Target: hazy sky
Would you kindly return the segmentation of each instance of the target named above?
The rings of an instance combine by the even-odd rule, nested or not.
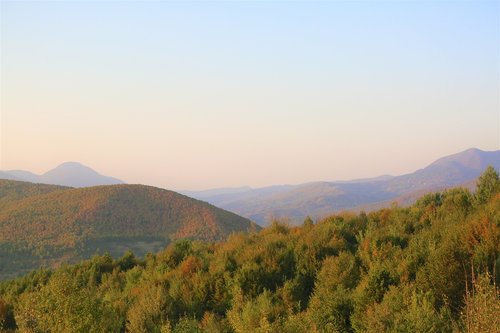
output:
[[[173,189],[197,189],[243,185],[258,186],[319,180],[333,180],[412,172],[439,157],[475,147],[485,150],[500,149],[499,73],[500,1],[370,1],[244,2],[90,1],[83,2],[1,1],[1,58],[0,169],[25,169],[41,173],[65,161],[78,161],[106,174],[134,183],[145,183]]]

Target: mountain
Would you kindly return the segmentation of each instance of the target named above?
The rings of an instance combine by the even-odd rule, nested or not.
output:
[[[495,169],[500,170],[500,150],[488,152],[473,148],[462,152],[441,158],[431,164],[423,169],[418,170],[414,173],[393,178],[384,184],[384,190],[400,194],[412,191],[431,188],[435,187],[452,186],[477,178],[488,165],[492,165]]]
[[[391,175],[382,175],[380,176],[369,178],[364,178],[351,180],[347,180],[333,181],[333,183],[357,183],[372,182],[389,180],[395,177]]]
[[[11,178],[7,177],[3,177],[2,173],[1,175],[0,173],[0,179],[7,179],[23,181],[31,182],[36,183],[42,183],[41,178],[42,176],[34,174],[34,173],[28,171],[22,170],[10,170],[8,171],[4,171],[2,172],[3,174],[11,177]]]
[[[107,251],[116,256],[122,255],[125,250],[131,249],[140,255],[158,250],[163,247],[171,240],[183,238],[212,241],[223,239],[232,232],[250,231],[258,228],[255,224],[240,216],[175,192],[142,185],[119,185],[78,188],[72,188],[7,180],[0,180],[0,272],[0,278],[42,266],[51,266],[88,257],[94,253]]]
[[[197,199],[207,201],[217,206],[229,205],[230,203],[242,200],[245,201],[254,201],[260,198],[288,191],[298,186],[295,185],[275,185],[277,186],[272,186],[254,189],[247,187],[239,188],[243,190],[238,191],[236,187],[231,191],[227,191],[227,189],[221,189],[207,190],[198,192],[194,191],[186,191],[181,193]],[[212,192],[216,194],[210,195],[206,194]]]
[[[463,152],[441,158],[428,166],[413,173],[394,177],[386,175],[374,178],[331,182],[316,182],[297,185],[282,185],[248,190],[232,194],[221,194],[210,196],[205,195],[201,197],[194,191],[190,195],[248,218],[262,225],[266,224],[276,218],[288,218],[294,223],[300,223],[307,215],[317,219],[342,210],[374,209],[388,206],[395,201],[401,204],[410,204],[423,194],[465,184],[470,185],[488,165],[493,165],[495,169],[500,170],[500,151],[484,151],[477,149],[469,149]]]
[[[316,218],[325,216],[337,211],[354,207],[367,202],[374,202],[391,198],[391,194],[380,190],[379,184],[369,183],[342,183],[314,182],[291,187],[287,190],[278,192],[271,192],[268,194],[259,194],[255,197],[249,197],[226,203],[215,203],[219,206],[230,211],[238,211],[240,215],[247,217],[256,222],[262,224],[268,223],[274,219],[286,218],[291,220],[291,222],[302,222],[307,215]]]
[[[181,193],[187,196],[192,196],[193,194],[197,196],[197,198],[201,200],[204,198],[210,198],[216,196],[222,196],[227,195],[232,196],[238,194],[244,193],[252,190],[252,188],[247,186],[242,186],[244,187],[226,188],[222,188],[212,189],[200,191],[179,191],[179,193]]]
[[[41,175],[34,174],[28,171],[18,170],[0,171],[0,179],[8,179],[38,183],[58,185],[74,187],[85,187],[101,185],[106,185],[123,184],[124,182],[118,179],[101,175],[92,169],[77,162],[66,162],[47,172]]]
[[[21,179],[12,174],[2,171],[0,171],[0,179],[18,180],[22,180]]]

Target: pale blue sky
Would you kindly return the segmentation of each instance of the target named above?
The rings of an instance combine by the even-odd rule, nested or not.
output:
[[[343,179],[412,172],[439,157],[474,147],[486,150],[500,149],[499,86],[499,1],[397,1],[247,2],[89,1],[83,2],[1,1],[1,102],[0,169],[26,169],[41,173],[64,161],[78,161],[106,174],[134,183],[144,183],[175,189],[197,189],[240,185],[261,186],[274,184]]]

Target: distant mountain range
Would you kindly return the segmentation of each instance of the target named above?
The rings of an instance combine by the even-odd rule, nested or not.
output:
[[[363,179],[348,181],[324,182],[315,182],[296,185],[280,185],[254,189],[245,187],[234,189],[220,189],[195,192],[182,192],[192,197],[200,199],[248,218],[262,225],[268,224],[273,218],[290,218],[292,223],[299,223],[307,216],[318,218],[343,210],[366,210],[377,209],[389,205],[393,202],[406,205],[412,203],[420,196],[431,191],[437,191],[461,185],[474,188],[474,181],[488,165],[492,165],[495,169],[500,170],[500,151],[484,151],[477,149],[470,149],[459,153],[441,158],[430,165],[413,173],[394,177],[387,175],[369,179]]]
[[[36,183],[49,184],[74,187],[86,187],[100,185],[105,185],[124,184],[124,182],[118,179],[101,175],[92,169],[77,162],[66,162],[47,172],[41,175],[38,175],[28,171],[20,170],[16,170],[0,171],[0,179],[6,179]]]
[[[182,194],[207,202],[247,218],[264,226],[276,218],[289,218],[292,223],[300,223],[307,215],[317,219],[342,210],[372,210],[388,206],[394,202],[404,205],[411,204],[420,196],[431,191],[437,191],[456,186],[474,187],[474,181],[489,164],[500,170],[500,151],[483,151],[475,148],[441,158],[424,168],[409,174],[398,176],[385,175],[373,178],[344,181],[334,181],[314,182],[296,185],[277,185],[254,189],[249,187],[224,188],[201,191],[181,191]],[[67,162],[42,175],[37,175],[23,170],[0,171],[0,178],[75,187],[84,187],[98,185],[122,184],[123,182],[115,178],[103,176],[91,169],[78,163]]]
[[[164,247],[169,241],[182,238],[212,241],[223,239],[232,232],[244,232],[260,228],[247,219],[204,202],[170,191],[143,185],[118,185],[81,188],[73,188],[8,180],[0,180],[0,259],[0,279],[18,274],[39,267],[48,267],[89,257],[96,252],[108,252],[115,256],[120,256],[128,249],[141,256],[148,252],[155,252]]]

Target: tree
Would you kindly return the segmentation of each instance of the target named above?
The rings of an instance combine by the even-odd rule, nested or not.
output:
[[[227,312],[227,317],[233,329],[237,333],[245,333],[249,332],[268,333],[273,332],[272,324],[278,316],[276,312],[277,308],[273,304],[272,297],[272,293],[266,290],[264,292],[254,299],[245,300],[245,298],[242,293],[241,289],[237,288],[234,292],[233,307]]]
[[[362,331],[367,333],[390,332],[424,332],[429,333],[448,332],[452,331],[449,315],[445,308],[441,308],[438,312],[434,307],[434,301],[431,294],[417,291],[412,285],[401,285],[399,286],[391,286],[380,303],[373,303],[369,305],[362,319],[364,326]]]
[[[499,176],[496,170],[490,165],[487,168],[479,178],[477,183],[477,187],[475,196],[476,200],[479,204],[484,204],[499,190],[500,184]]]
[[[166,304],[168,301],[165,289],[162,285],[146,284],[140,291],[135,300],[130,307],[127,316],[127,324],[126,326],[128,331],[141,333],[142,332],[155,332],[160,333],[164,327],[169,327],[170,323],[165,313]]]
[[[304,219],[303,223],[303,227],[309,229],[314,225],[314,221],[312,220],[310,216],[308,216]]]
[[[351,332],[350,316],[353,311],[353,305],[350,293],[350,289],[355,287],[358,282],[360,273],[358,265],[354,256],[348,252],[341,252],[339,256],[335,257],[329,257],[324,260],[322,268],[317,277],[314,293],[309,304],[309,314],[314,325],[322,331],[329,332]]]
[[[123,324],[114,309],[110,305],[99,298],[96,290],[86,288],[78,285],[71,274],[64,272],[52,277],[47,285],[38,287],[35,291],[26,293],[20,297],[15,319],[18,327],[21,332],[83,332],[87,333],[98,332],[119,332]]]
[[[466,331],[469,333],[493,333],[500,332],[500,321],[499,317],[500,309],[500,292],[495,285],[491,283],[491,277],[488,272],[484,274],[480,275],[474,280],[471,292],[468,290],[466,294],[466,300],[462,317]]]

